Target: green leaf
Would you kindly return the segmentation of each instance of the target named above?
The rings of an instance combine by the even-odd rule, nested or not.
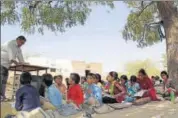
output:
[[[43,34],[44,33],[44,29],[47,29],[53,32],[63,32],[67,29],[78,25],[84,25],[87,18],[90,14],[91,12],[91,8],[90,6],[95,4],[100,5],[106,5],[110,7],[110,8],[114,8],[114,5],[112,1],[78,1],[66,0],[64,1],[59,0],[55,1],[52,1],[49,5],[49,1],[21,1],[17,2],[13,1],[3,1],[1,5],[2,5],[1,18],[1,25],[13,25],[20,24],[21,28],[22,31],[29,34],[33,34],[36,32]]]

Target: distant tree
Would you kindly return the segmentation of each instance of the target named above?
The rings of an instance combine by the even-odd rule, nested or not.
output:
[[[173,1],[169,0],[170,1],[125,1],[125,2],[131,10],[131,11],[128,17],[127,22],[123,31],[123,36],[126,41],[130,40],[138,42],[138,46],[141,47],[150,46],[159,42],[164,39],[166,39],[167,59],[167,64],[169,75],[169,77],[173,79],[174,80],[178,86],[178,2],[177,0]]]
[[[160,75],[160,71],[157,67],[156,64],[153,64],[155,63],[150,60],[148,58],[147,60],[141,61],[136,61],[130,62],[125,65],[125,72],[126,72],[128,76],[135,75],[137,75],[139,70],[142,68],[146,70],[147,74],[151,77],[151,76]]]

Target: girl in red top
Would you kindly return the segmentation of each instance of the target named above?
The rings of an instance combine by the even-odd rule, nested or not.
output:
[[[80,76],[76,73],[71,73],[69,81],[70,85],[67,95],[67,103],[73,103],[79,107],[82,103],[83,105],[84,100],[84,96],[82,90],[82,89],[79,84],[80,80]]]
[[[151,99],[151,100],[155,101],[159,100],[158,99],[156,95],[156,91],[154,87],[152,82],[151,81],[151,80],[148,76],[144,69],[140,69],[139,74],[138,72],[138,77],[137,82],[139,83],[140,87],[142,90],[146,90],[146,91],[143,96],[144,97],[150,97]]]

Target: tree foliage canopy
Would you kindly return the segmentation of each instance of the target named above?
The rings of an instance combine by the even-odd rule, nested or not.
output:
[[[113,3],[109,1],[92,1],[94,2],[88,1],[75,1],[69,0],[61,1],[63,0],[59,0],[55,1],[2,1],[1,4],[1,25],[6,25],[4,24],[13,25],[18,24],[21,26],[21,30],[25,32],[25,33],[32,34],[36,32],[42,33],[43,35],[44,29],[52,30],[51,31],[55,32],[57,31],[64,32],[66,28],[69,28],[78,25],[84,25],[85,22],[91,11],[91,5],[96,5],[98,4],[110,6],[112,8],[114,7]]]
[[[127,1],[125,2],[131,10],[131,12],[128,17],[127,20],[127,22],[123,31],[123,37],[126,41],[129,40],[135,41],[138,42],[138,46],[140,47],[149,46],[154,44],[160,41],[160,38],[164,38],[160,36],[162,32],[160,30],[158,26],[158,24],[162,23],[161,20],[162,20],[158,11],[157,4],[158,1]],[[174,6],[178,6],[178,2],[174,2]],[[153,25],[151,27],[151,24],[155,24]]]

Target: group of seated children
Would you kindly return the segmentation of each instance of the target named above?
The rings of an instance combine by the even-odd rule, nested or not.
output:
[[[157,93],[151,80],[148,76],[144,69],[140,69],[138,73],[138,77],[137,77],[134,75],[131,76],[129,82],[126,75],[122,75],[119,80],[117,72],[111,71],[107,77],[107,79],[108,83],[105,86],[105,94],[109,94],[109,97],[108,95],[104,95],[103,99],[103,103],[115,103],[130,102],[134,102],[136,99],[149,98],[153,101],[160,101],[159,97],[158,99],[156,92]],[[176,84],[170,79],[168,79],[168,75],[166,71],[162,71],[161,74],[162,79],[163,77],[163,91],[162,93],[165,97],[165,95],[170,96],[171,93],[178,95],[178,85],[174,85]],[[142,93],[141,96],[137,93]]]
[[[80,76],[76,73],[71,73],[68,81],[70,85],[68,89],[66,87],[62,82],[63,79],[62,76],[55,76],[53,80],[53,78],[51,74],[44,74],[43,77],[43,83],[39,91],[34,87],[30,84],[32,79],[31,74],[27,72],[26,72],[21,75],[20,80],[22,87],[17,90],[16,94],[16,98],[15,107],[17,111],[30,111],[37,108],[42,106],[43,104],[41,100],[40,102],[40,96],[42,96],[54,106],[58,109],[62,109],[61,108],[64,103],[63,104],[63,99],[65,100],[66,104],[71,104],[75,106],[75,108],[80,108],[82,104],[90,104],[88,105],[102,104],[102,90],[95,84],[96,80],[97,82],[95,74],[90,73],[87,77],[87,81],[86,86],[85,88],[82,88],[80,84]],[[53,82],[54,79],[54,84]]]
[[[67,82],[69,83],[67,88],[62,82],[64,77],[60,76],[55,76],[54,78],[49,74],[43,74],[43,83],[39,91],[34,87],[30,84],[32,79],[31,74],[27,72],[23,73],[20,78],[20,82],[22,86],[16,93],[16,98],[15,107],[17,111],[30,111],[36,108],[40,107],[44,104],[40,100],[40,96],[44,97],[53,105],[59,110],[63,104],[63,99],[67,102],[64,104],[72,104],[76,108],[80,109],[82,104],[93,105],[101,105],[104,103],[112,103],[133,102],[138,98],[134,96],[140,91],[144,90],[143,95],[139,97],[142,98],[148,97],[153,101],[159,100],[156,95],[156,91],[152,83],[144,69],[141,69],[138,73],[138,77],[132,75],[129,81],[126,75],[122,75],[118,80],[118,73],[113,71],[108,74],[107,79],[107,83],[101,82],[101,76],[98,74],[89,73],[86,78],[84,77],[81,78],[81,84],[80,82],[80,78],[79,74],[75,73],[71,73],[69,78]],[[177,95],[177,89],[171,82],[168,78],[168,75],[166,71],[160,73],[164,81],[163,89],[165,94],[169,94],[173,91]],[[54,79],[54,84],[53,82]]]

